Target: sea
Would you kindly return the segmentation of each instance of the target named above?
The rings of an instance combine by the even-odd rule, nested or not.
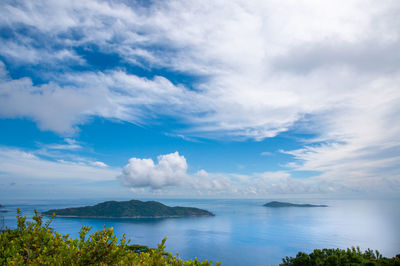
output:
[[[368,248],[380,251],[384,256],[392,257],[400,253],[400,201],[391,199],[373,200],[345,199],[340,200],[326,199],[286,199],[281,201],[296,203],[325,204],[329,207],[299,208],[301,207],[271,208],[262,205],[276,199],[155,199],[169,206],[182,206],[202,208],[215,213],[213,217],[164,218],[144,219],[110,219],[54,218],[50,226],[58,232],[77,239],[80,228],[84,225],[89,225],[95,230],[112,227],[116,235],[120,238],[124,233],[132,243],[155,247],[167,236],[166,250],[174,254],[178,253],[181,258],[218,261],[223,265],[279,265],[285,256],[295,256],[299,251],[311,253],[314,249],[360,247],[362,251]],[[0,214],[0,223],[9,228],[16,228],[16,209],[20,208],[24,216],[31,217],[35,209],[40,212],[51,209],[91,205],[105,201],[100,199],[86,200],[38,200],[1,202],[9,212]]]

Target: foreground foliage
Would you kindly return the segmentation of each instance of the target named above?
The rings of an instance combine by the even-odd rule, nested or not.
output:
[[[160,243],[156,249],[150,249],[144,246],[136,245],[130,245],[125,236],[119,241],[113,232],[113,228],[108,228],[88,234],[91,229],[89,226],[83,226],[79,234],[79,239],[72,239],[68,235],[62,235],[56,232],[50,227],[51,219],[44,223],[42,217],[35,211],[33,218],[33,222],[27,222],[26,217],[22,217],[18,209],[17,219],[18,223],[17,228],[12,230],[7,228],[1,230],[0,235],[0,265],[21,265],[25,264],[36,265],[175,265],[203,265],[212,265],[212,261],[205,261],[201,262],[197,259],[185,261],[164,251],[166,238]]]
[[[374,251],[369,249],[362,253],[358,247],[357,249],[353,247],[353,248],[345,250],[337,249],[315,249],[312,253],[308,254],[301,252],[298,253],[295,258],[291,257],[287,257],[283,259],[281,266],[303,266],[326,265],[330,265],[334,266],[339,265],[372,265],[370,266],[377,265],[400,265],[400,254],[393,258],[387,258],[383,257],[378,251]]]
[[[72,239],[68,235],[62,235],[56,232],[50,227],[51,219],[44,223],[42,217],[35,211],[32,222],[27,222],[26,217],[22,217],[18,209],[17,220],[18,224],[16,229],[0,229],[0,265],[127,265],[156,266],[160,265],[187,266],[192,265],[199,266],[212,265],[212,261],[205,261],[201,262],[197,259],[185,261],[164,251],[166,238],[154,249],[139,245],[130,245],[124,235],[119,242],[111,227],[89,234],[91,227],[83,226],[77,239]],[[359,248],[346,249],[348,250],[332,249],[315,250],[309,254],[300,252],[294,257],[287,257],[283,259],[282,266],[353,265],[400,265],[400,254],[393,258],[385,258],[377,251],[368,250],[361,252]]]

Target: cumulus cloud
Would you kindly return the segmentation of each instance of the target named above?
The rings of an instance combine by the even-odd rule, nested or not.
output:
[[[237,178],[233,175],[209,173],[202,169],[194,174],[188,174],[187,171],[188,166],[185,157],[178,152],[157,156],[157,164],[151,159],[133,158],[129,159],[129,163],[122,168],[122,174],[117,177],[124,185],[133,188],[136,192],[138,188],[146,188],[152,190],[157,190],[162,189],[165,193],[168,189],[179,188],[186,188],[184,194],[188,191],[196,191],[199,193],[231,193],[238,190],[233,184]],[[177,192],[179,195],[183,192]]]
[[[124,185],[134,187],[150,187],[154,189],[158,189],[167,186],[173,186],[182,183],[187,177],[187,166],[186,159],[177,152],[169,154],[157,156],[158,163],[157,161],[156,165],[152,159],[147,159],[133,158],[129,159],[129,163],[125,165],[122,171],[122,175],[118,177]]]
[[[188,184],[196,191],[199,193],[218,193],[216,194],[223,193],[236,193],[240,187],[244,185],[244,184],[240,182],[235,184],[236,181],[238,181],[235,177],[235,175],[224,174],[218,173],[209,173],[202,169],[192,175],[190,180],[188,180]]]

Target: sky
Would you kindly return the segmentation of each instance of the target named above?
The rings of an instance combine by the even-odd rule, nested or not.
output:
[[[0,199],[137,198],[260,198],[285,197],[398,197],[400,190],[400,10],[400,2],[396,0],[301,1],[186,0],[145,1],[4,0],[0,12]]]

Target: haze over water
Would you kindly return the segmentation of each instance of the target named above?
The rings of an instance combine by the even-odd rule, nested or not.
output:
[[[199,258],[222,262],[222,265],[276,265],[280,263],[282,258],[286,256],[294,256],[300,251],[309,252],[317,248],[343,248],[358,246],[363,250],[369,248],[378,250],[385,256],[390,257],[400,253],[400,207],[397,200],[309,200],[289,199],[284,201],[300,203],[328,204],[327,208],[266,208],[261,205],[271,200],[265,199],[215,199],[204,200],[192,199],[188,200],[180,199],[164,199],[159,201],[170,206],[191,206],[206,209],[215,213],[216,217],[203,217],[152,219],[101,219],[55,218],[51,226],[58,232],[76,237],[82,225],[93,226],[93,230],[101,230],[103,226],[112,227],[119,238],[124,234],[134,243],[155,247],[164,237],[168,237],[166,244],[167,250],[174,254],[178,252],[182,258],[187,259]],[[92,204],[100,201],[74,201],[50,201],[46,203],[41,202],[25,204],[21,203],[7,205],[7,209],[12,211],[4,214],[6,226],[16,227],[15,208],[20,206],[24,215],[31,216],[35,207],[41,212],[53,208],[60,208]]]

